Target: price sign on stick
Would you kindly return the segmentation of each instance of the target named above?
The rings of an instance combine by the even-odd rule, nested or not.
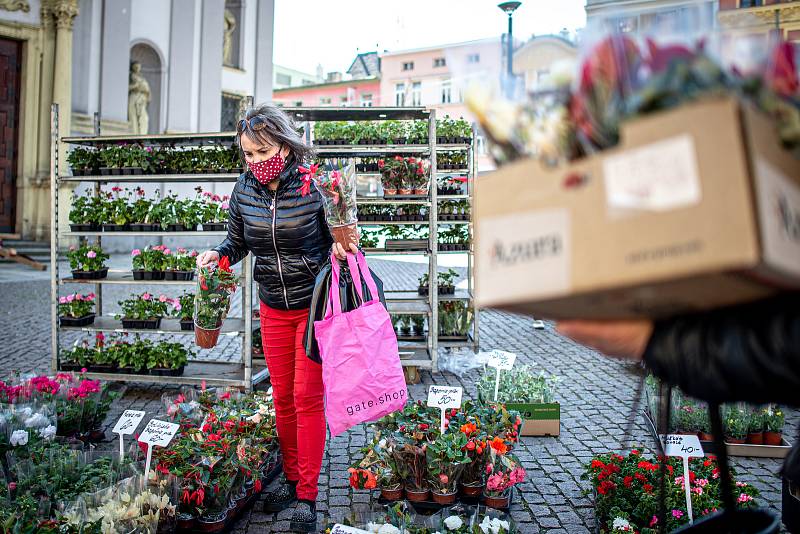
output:
[[[461,387],[443,386],[431,385],[429,389],[427,405],[431,407],[441,408],[440,432],[444,433],[445,413],[445,409],[456,408],[460,408],[463,391]]]
[[[695,435],[666,435],[665,440],[665,452],[666,456],[670,456],[681,457],[683,461],[683,475],[688,515],[690,524],[693,523],[693,515],[691,499],[688,459],[704,457],[704,453],[699,438]]]
[[[487,365],[496,369],[496,377],[494,395],[494,401],[496,402],[498,398],[500,377],[500,370],[511,370],[516,360],[516,354],[504,351],[494,350],[489,353],[489,358]]]
[[[369,534],[369,531],[353,527],[347,526],[340,524],[335,524],[331,530],[329,534]]]
[[[139,442],[148,444],[145,468],[145,476],[149,478],[149,474],[152,456],[152,451],[154,446],[164,447],[168,446],[170,442],[179,429],[179,425],[155,419],[151,419],[139,437]]]
[[[113,428],[113,432],[119,435],[120,459],[124,458],[124,436],[133,434],[145,415],[145,411],[129,410],[125,410]]]

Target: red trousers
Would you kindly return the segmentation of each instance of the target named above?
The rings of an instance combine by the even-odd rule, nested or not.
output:
[[[303,338],[308,316],[308,310],[279,310],[271,308],[260,302],[261,331],[266,362],[270,374],[277,422],[278,436],[284,464],[284,472],[288,480],[297,482],[297,497],[315,502],[318,492],[318,482],[326,440],[326,428],[323,399],[322,366],[307,357],[303,345]]]

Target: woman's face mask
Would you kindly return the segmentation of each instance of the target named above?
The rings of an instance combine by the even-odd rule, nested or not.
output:
[[[285,163],[284,157],[279,152],[270,158],[259,162],[251,162],[247,165],[257,180],[263,185],[264,185],[277,178],[283,170]]]

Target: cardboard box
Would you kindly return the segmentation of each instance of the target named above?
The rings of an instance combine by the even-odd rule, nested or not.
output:
[[[781,148],[773,122],[748,105],[728,97],[706,99],[671,110],[630,120],[622,125],[620,146],[557,168],[547,168],[535,160],[518,162],[475,180],[476,298],[478,305],[552,318],[612,318],[657,317],[725,306],[767,297],[782,288],[800,288],[800,161]]]
[[[520,412],[523,422],[520,433],[523,436],[560,436],[560,403],[506,403],[505,405],[508,410],[514,410]]]

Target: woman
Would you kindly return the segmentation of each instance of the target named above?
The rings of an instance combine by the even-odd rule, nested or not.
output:
[[[237,180],[229,204],[228,236],[220,245],[198,256],[198,266],[210,265],[226,255],[234,265],[251,252],[256,258],[253,277],[259,286],[261,328],[264,351],[273,389],[280,446],[283,456],[285,480],[278,489],[266,494],[265,512],[277,512],[296,504],[291,521],[291,529],[305,532],[316,531],[316,510],[317,486],[326,438],[321,365],[307,358],[303,346],[303,337],[316,275],[328,260],[333,239],[326,223],[321,197],[315,189],[305,197],[299,192],[302,184],[298,166],[312,155],[299,136],[291,119],[277,107],[262,105],[248,110],[237,126],[237,142],[248,168]],[[341,243],[333,243],[333,250],[337,257],[344,260],[347,254]]]

